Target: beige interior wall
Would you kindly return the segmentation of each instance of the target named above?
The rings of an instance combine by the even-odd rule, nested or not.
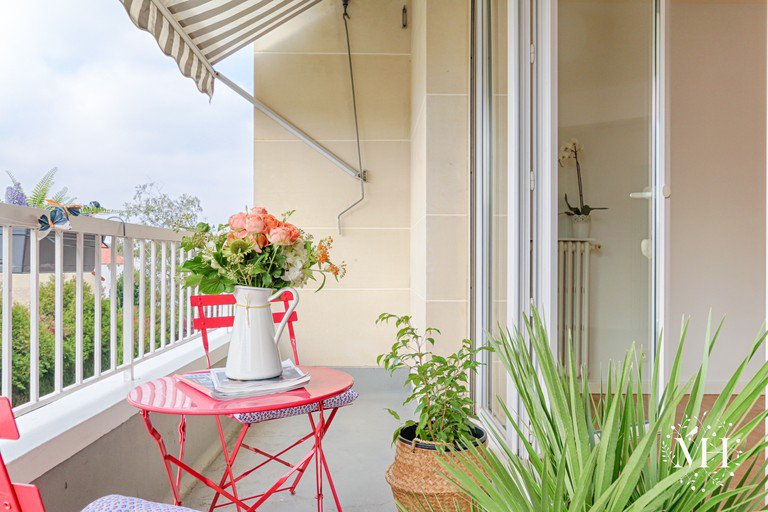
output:
[[[668,106],[670,118],[671,227],[670,298],[673,337],[677,334],[677,323],[683,314],[694,316],[687,347],[684,371],[689,375],[700,360],[708,311],[711,307],[715,319],[728,315],[711,370],[711,385],[717,388],[730,376],[738,360],[744,357],[765,316],[765,237],[766,3],[760,0],[717,1],[705,0],[672,0],[671,5]]]
[[[259,112],[255,112],[254,202],[276,212],[295,209],[294,222],[317,237],[334,236],[334,255],[348,263],[348,275],[339,283],[331,282],[318,294],[308,287],[301,294],[297,332],[302,363],[326,365],[375,366],[375,357],[389,347],[393,331],[373,324],[379,312],[408,313],[410,304],[410,99],[410,33],[401,27],[402,0],[358,0],[350,3],[350,33],[357,92],[363,165],[369,174],[365,201],[343,218],[343,235],[336,232],[336,215],[359,197],[358,183]],[[323,2],[259,41],[255,48],[255,95],[352,164],[356,161],[352,107],[341,2]]]
[[[559,144],[565,144],[575,137],[585,147],[581,159],[585,203],[610,209],[592,213],[592,236],[603,248],[591,254],[590,277],[589,367],[591,381],[598,381],[607,368],[608,361],[622,359],[633,341],[640,344],[644,350],[649,351],[650,287],[650,263],[641,251],[641,241],[649,237],[649,201],[630,199],[629,193],[643,191],[650,183],[650,126],[652,70],[653,3],[649,0],[559,0],[558,90]],[[570,204],[578,204],[578,187],[575,166],[571,164],[558,169],[559,212],[567,211],[563,197],[567,192]],[[571,237],[569,216],[561,215],[559,219],[559,237]]]
[[[411,69],[412,120],[411,125],[411,309],[418,326],[434,326],[442,331],[437,350],[444,353],[455,350],[461,340],[469,335],[469,175],[469,96],[470,0],[412,0],[410,17],[412,54]]]

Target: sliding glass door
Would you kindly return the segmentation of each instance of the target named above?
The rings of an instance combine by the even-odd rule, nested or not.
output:
[[[562,357],[570,350],[585,369],[583,374],[597,389],[608,360],[620,358],[633,341],[650,357],[660,328],[662,243],[663,206],[659,151],[661,116],[657,0],[475,0],[474,169],[474,338],[487,344],[488,336],[519,325],[535,303],[548,325],[553,350]],[[484,420],[507,428],[500,401],[521,418],[514,387],[496,356],[487,354],[478,380],[477,398]],[[511,445],[516,436],[508,429]]]
[[[474,224],[476,248],[474,262],[474,331],[476,340],[487,344],[489,336],[494,336],[518,323],[521,305],[526,303],[529,287],[520,266],[520,251],[524,246],[520,222],[528,199],[521,202],[520,192],[529,176],[521,171],[517,123],[519,106],[517,57],[518,47],[516,21],[520,4],[506,0],[476,0],[475,5],[475,75],[474,214]],[[498,357],[486,352],[478,387],[478,403],[485,419],[501,427],[507,426],[501,401],[514,411],[516,407],[516,395],[510,380]]]
[[[656,323],[654,293],[656,230],[654,202],[655,176],[654,142],[655,124],[654,106],[655,0],[558,0],[557,52],[557,209],[559,213],[557,231],[557,347],[563,359],[571,352],[594,390],[599,390],[610,361],[621,360],[632,345],[647,356],[652,355]]]

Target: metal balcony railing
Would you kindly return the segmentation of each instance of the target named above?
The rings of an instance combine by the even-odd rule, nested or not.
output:
[[[176,271],[188,256],[180,247],[181,233],[166,229],[83,216],[71,218],[71,230],[56,229],[38,242],[38,219],[43,212],[37,209],[0,204],[1,257],[0,268],[2,273],[1,314],[0,386],[2,395],[11,399],[17,416],[122,371],[132,379],[134,364],[187,342],[194,337],[189,297],[195,291],[183,288]]]

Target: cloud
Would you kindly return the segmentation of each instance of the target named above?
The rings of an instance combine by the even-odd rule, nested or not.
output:
[[[118,207],[131,198],[134,186],[150,180],[160,182],[168,193],[193,193],[202,199],[205,217],[213,221],[227,217],[234,205],[250,203],[252,196],[252,108],[241,98],[220,84],[212,102],[197,91],[192,81],[181,76],[174,62],[161,53],[151,35],[135,28],[118,1],[88,0],[69,0],[65,2],[10,2],[0,20],[0,64],[7,78],[0,82],[0,171],[11,170],[24,183],[32,183],[50,167],[59,166],[58,185],[67,186],[81,201],[98,200],[106,206]],[[250,50],[246,49],[222,65],[224,72],[241,77],[252,76]]]

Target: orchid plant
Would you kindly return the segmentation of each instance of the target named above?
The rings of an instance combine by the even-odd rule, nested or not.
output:
[[[256,207],[232,215],[227,223],[215,228],[205,223],[200,223],[192,234],[183,238],[181,245],[184,250],[198,253],[182,265],[181,272],[186,273],[185,287],[199,287],[200,293],[213,294],[232,292],[236,285],[265,288],[277,290],[286,286],[302,287],[310,280],[320,280],[318,291],[324,287],[328,274],[337,280],[346,275],[346,267],[344,263],[337,265],[329,259],[333,241],[330,236],[315,243],[312,236],[287,221],[292,212],[283,213],[281,220],[268,213],[265,208]]]
[[[588,216],[592,211],[599,210],[606,210],[609,208],[603,207],[592,207],[584,202],[581,164],[579,158],[584,149],[577,139],[571,139],[571,141],[561,147],[558,159],[559,167],[564,167],[572,161],[575,165],[578,183],[579,201],[578,207],[571,205],[565,193],[564,197],[568,210],[564,212],[568,216]]]

